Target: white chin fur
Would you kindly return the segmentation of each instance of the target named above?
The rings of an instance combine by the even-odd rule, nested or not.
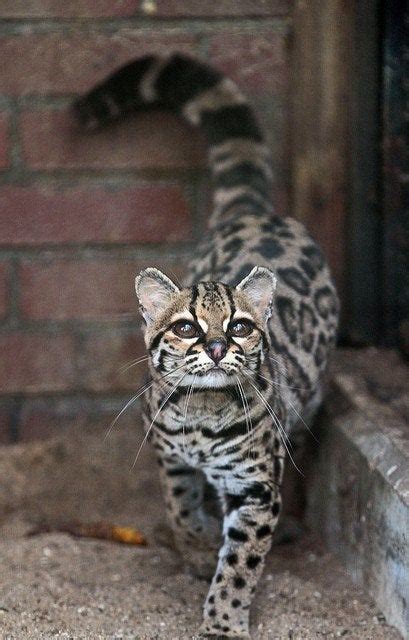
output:
[[[200,387],[219,388],[229,386],[234,383],[234,376],[228,376],[225,372],[221,371],[210,371],[202,376],[190,374],[183,379],[183,386],[187,386],[193,383],[195,387]]]

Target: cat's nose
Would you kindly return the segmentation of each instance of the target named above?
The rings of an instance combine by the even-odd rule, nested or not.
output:
[[[221,339],[214,339],[206,344],[205,350],[209,357],[217,364],[223,359],[227,352],[227,345],[225,341]]]

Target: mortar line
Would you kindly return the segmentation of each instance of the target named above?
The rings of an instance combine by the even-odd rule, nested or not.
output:
[[[70,34],[73,30],[77,33],[107,34],[111,35],[120,30],[132,30],[137,29],[142,36],[146,33],[151,33],[153,30],[159,34],[170,32],[175,35],[187,35],[208,32],[217,33],[224,32],[228,29],[250,31],[254,32],[256,26],[258,33],[262,29],[280,32],[287,29],[292,22],[292,18],[289,14],[266,17],[262,16],[247,17],[243,16],[221,16],[212,17],[208,16],[167,18],[161,17],[150,18],[142,15],[132,16],[101,18],[36,18],[4,19],[0,20],[0,36],[26,35],[29,28],[29,34],[65,33]]]

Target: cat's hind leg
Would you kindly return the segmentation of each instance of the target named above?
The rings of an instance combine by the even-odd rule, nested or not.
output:
[[[168,519],[173,530],[176,547],[182,556],[185,566],[197,576],[205,578],[211,578],[217,561],[217,551],[220,545],[221,537],[221,518],[218,517],[215,499],[203,473],[199,470],[187,465],[177,457],[165,455],[161,459],[161,471],[160,476],[163,489]]]

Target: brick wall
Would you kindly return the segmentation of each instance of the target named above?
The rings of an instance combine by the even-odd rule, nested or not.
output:
[[[133,282],[135,274],[144,266],[155,265],[176,278],[181,274],[204,223],[208,195],[205,166],[205,145],[201,135],[167,114],[143,115],[95,134],[83,136],[70,119],[67,108],[73,98],[130,58],[151,51],[180,50],[206,59],[229,74],[252,98],[273,148],[277,207],[285,212],[287,190],[286,139],[287,88],[289,64],[287,46],[290,0],[222,0],[205,2],[196,0],[70,0],[2,0],[0,7],[0,341],[0,443],[46,436],[79,423],[88,428],[95,424],[107,424],[141,382],[143,365],[121,372],[120,367],[143,353]]]

